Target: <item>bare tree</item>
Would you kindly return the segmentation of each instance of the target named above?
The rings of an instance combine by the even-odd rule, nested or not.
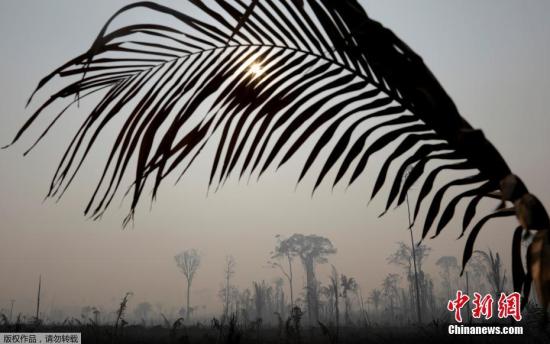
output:
[[[409,230],[411,246],[412,256],[414,271],[415,290],[416,298],[416,303],[417,319],[420,324],[422,322],[420,300],[420,284],[418,276],[418,271],[416,253],[412,226],[413,224],[411,217],[411,212],[409,198],[409,194],[407,191],[406,195],[407,215]],[[409,165],[406,170],[401,182],[405,182],[408,177],[409,177],[413,167],[413,165]],[[413,190],[412,186],[409,190]]]
[[[232,255],[227,255],[225,259],[224,276],[224,287],[222,288],[222,292],[224,303],[224,312],[223,310],[224,319],[227,319],[229,312],[230,302],[232,293],[231,290],[233,288],[230,282],[232,277],[235,273],[236,262]]]
[[[290,310],[294,305],[293,280],[293,273],[292,266],[293,258],[295,253],[292,251],[288,241],[281,239],[280,235],[276,235],[277,241],[277,245],[272,253],[271,259],[275,259],[268,262],[273,268],[278,268],[288,281],[289,285],[290,295]],[[282,264],[281,260],[285,260],[288,265],[288,271]]]
[[[190,293],[191,285],[195,275],[200,265],[200,261],[201,261],[199,253],[194,249],[189,249],[175,256],[175,260],[178,266],[181,270],[185,277],[187,282],[186,307],[186,319],[189,319],[191,314]]]
[[[408,286],[411,304],[410,305],[411,309],[416,305],[417,318],[420,323],[421,321],[421,314],[426,308],[429,296],[427,289],[429,282],[427,277],[422,268],[424,261],[428,256],[431,249],[423,244],[411,247],[403,242],[398,242],[398,249],[387,258],[389,262],[396,265],[401,266],[405,269],[405,274],[408,282]],[[416,302],[412,296],[416,294]]]

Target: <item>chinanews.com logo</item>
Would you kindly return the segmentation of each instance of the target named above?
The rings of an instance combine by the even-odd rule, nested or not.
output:
[[[462,310],[470,301],[474,307],[471,310],[471,318],[488,320],[494,317],[494,300],[491,294],[482,295],[474,291],[473,300],[470,296],[457,289],[456,297],[448,302],[447,306],[447,310],[454,313],[454,319],[459,324],[452,324],[448,326],[448,334],[465,335],[480,334],[482,335],[517,334],[523,334],[523,326],[489,326],[485,325],[481,326],[477,325],[474,326],[462,325],[463,319]],[[522,317],[521,312],[521,296],[517,291],[509,294],[501,293],[497,301],[497,307],[495,318],[502,319],[512,318],[516,321],[521,321]]]

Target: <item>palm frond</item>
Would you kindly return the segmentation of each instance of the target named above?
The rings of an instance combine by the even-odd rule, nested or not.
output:
[[[335,170],[334,186],[347,176],[349,186],[363,174],[372,156],[393,143],[398,143],[380,169],[370,198],[375,197],[386,183],[391,164],[407,154],[392,183],[384,213],[395,203],[401,205],[413,185],[426,173],[414,210],[413,224],[417,219],[424,200],[435,191],[423,226],[422,239],[428,234],[443,209],[434,237],[451,221],[459,201],[470,198],[463,220],[463,235],[474,216],[479,202],[498,193],[503,202],[517,201],[529,193],[481,131],[474,129],[461,117],[452,101],[419,56],[389,30],[370,18],[356,0],[338,1],[218,1],[210,3],[190,0],[203,14],[200,19],[161,5],[145,1],[125,6],[109,19],[88,51],[64,64],[42,80],[33,95],[55,77],[73,80],[43,103],[17,133],[14,142],[53,104],[66,98],[73,98],[69,105],[100,91],[101,99],[85,118],[69,145],[53,177],[48,196],[60,198],[71,183],[105,127],[116,119],[122,123],[97,186],[84,212],[95,218],[100,217],[110,205],[135,157],[131,210],[126,222],[131,219],[148,180],[152,180],[154,199],[164,178],[179,168],[182,177],[209,141],[214,141],[215,149],[208,187],[223,184],[231,174],[260,176],[272,165],[282,166],[311,142],[313,146],[299,175],[299,182],[312,170],[312,166],[326,153],[314,190]],[[484,217],[473,228],[466,245],[464,265],[472,254],[474,240],[482,227],[490,218],[517,215],[525,229],[548,229],[548,218],[543,207],[528,199],[538,212],[528,218],[518,215],[517,209],[505,209]],[[178,21],[177,25],[147,24],[128,25],[116,28],[116,20],[137,8]],[[436,179],[445,171],[463,171],[466,177],[452,181],[434,191]],[[443,198],[450,188],[471,186],[442,208]],[[63,114],[65,109],[51,121],[37,142],[42,138]],[[439,161],[439,167],[429,167],[432,161]]]

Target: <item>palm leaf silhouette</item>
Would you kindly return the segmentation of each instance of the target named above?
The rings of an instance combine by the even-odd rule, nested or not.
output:
[[[177,169],[183,175],[210,140],[216,145],[210,176],[210,186],[223,184],[231,174],[260,176],[271,166],[282,166],[308,143],[313,145],[299,175],[300,182],[324,152],[321,171],[316,174],[315,189],[334,171],[333,186],[345,179],[349,186],[364,172],[371,157],[391,143],[400,141],[381,167],[371,195],[372,200],[388,181],[388,171],[395,160],[408,154],[392,182],[384,213],[394,204],[401,205],[413,184],[426,174],[413,212],[413,224],[417,219],[424,200],[434,193],[422,226],[423,239],[434,225],[436,237],[453,217],[460,201],[469,199],[463,219],[462,236],[466,232],[483,197],[502,200],[499,209],[481,219],[470,231],[463,256],[463,267],[472,255],[475,240],[483,225],[493,218],[516,215],[524,231],[538,230],[534,243],[528,249],[528,272],[524,273],[521,261],[521,236],[515,233],[513,247],[514,287],[528,293],[531,278],[535,281],[541,303],[547,307],[550,294],[548,217],[542,205],[527,189],[480,130],[473,129],[458,112],[453,102],[419,56],[391,31],[369,17],[356,1],[219,1],[208,3],[190,0],[205,15],[203,20],[152,2],[139,2],[124,7],[112,16],[101,30],[89,50],[69,61],[42,79],[32,96],[55,77],[72,80],[42,104],[15,136],[14,143],[49,106],[65,98],[74,98],[67,107],[92,94],[100,93],[101,99],[87,115],[71,141],[53,177],[48,196],[61,197],[74,178],[104,128],[116,119],[122,123],[97,186],[84,212],[94,218],[100,217],[110,205],[130,167],[132,158],[136,158],[130,213],[124,223],[131,220],[147,181],[151,180],[154,198],[163,179]],[[177,25],[137,24],[113,28],[118,18],[138,8],[177,21]],[[465,176],[434,189],[436,178],[447,170],[464,171]],[[469,187],[443,206],[443,197],[454,186]],[[65,112],[65,108],[52,120],[35,144],[42,138]],[[427,165],[437,160],[442,164],[428,172]],[[383,134],[373,139],[380,129]]]

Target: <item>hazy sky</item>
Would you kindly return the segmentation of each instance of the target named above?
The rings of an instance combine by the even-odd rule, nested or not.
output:
[[[36,282],[39,274],[43,274],[45,309],[97,305],[112,309],[127,290],[135,292],[131,303],[146,301],[179,308],[184,303],[184,279],[174,263],[174,255],[186,248],[195,248],[202,252],[203,264],[197,275],[193,295],[194,302],[216,312],[220,307],[216,294],[222,282],[224,256],[231,253],[237,261],[235,284],[248,288],[254,280],[270,280],[279,275],[265,264],[275,244],[275,234],[314,233],[328,237],[339,251],[329,259],[340,271],[355,277],[365,292],[379,286],[385,274],[398,268],[387,266],[386,257],[397,248],[396,241],[409,239],[406,224],[406,209],[399,209],[378,220],[383,205],[379,200],[366,207],[376,168],[349,189],[323,187],[311,198],[311,179],[294,191],[301,163],[297,158],[275,173],[268,173],[257,183],[248,184],[231,179],[219,192],[206,195],[210,160],[203,158],[177,186],[166,185],[149,213],[147,199],[136,217],[135,227],[122,230],[121,223],[129,205],[115,206],[98,222],[86,220],[83,210],[97,180],[98,169],[103,166],[106,151],[95,153],[61,202],[42,201],[59,158],[83,112],[76,108],[29,157],[23,159],[21,154],[31,142],[31,135],[12,148],[0,152],[0,308],[8,308],[10,299],[16,299],[16,311],[30,311],[34,305]],[[550,185],[547,172],[550,168],[550,120],[547,102],[550,92],[550,2],[544,0],[512,1],[371,0],[362,2],[371,16],[390,28],[421,55],[455,101],[463,116],[474,126],[481,128],[500,151],[514,171],[546,205],[550,205]],[[0,144],[7,144],[31,111],[24,109],[25,101],[41,77],[62,63],[87,49],[103,23],[120,7],[133,1],[62,1],[2,0],[0,4],[0,76]],[[462,256],[464,241],[455,241],[459,228],[455,219],[438,239],[426,241],[432,249],[427,268],[435,277],[434,261],[441,255]],[[481,234],[477,247],[495,249],[508,254],[515,219],[493,222]],[[183,1],[158,1],[185,11],[191,7]],[[325,284],[329,264],[319,270],[319,279]],[[296,279],[295,288],[300,288],[304,282],[301,275]]]

